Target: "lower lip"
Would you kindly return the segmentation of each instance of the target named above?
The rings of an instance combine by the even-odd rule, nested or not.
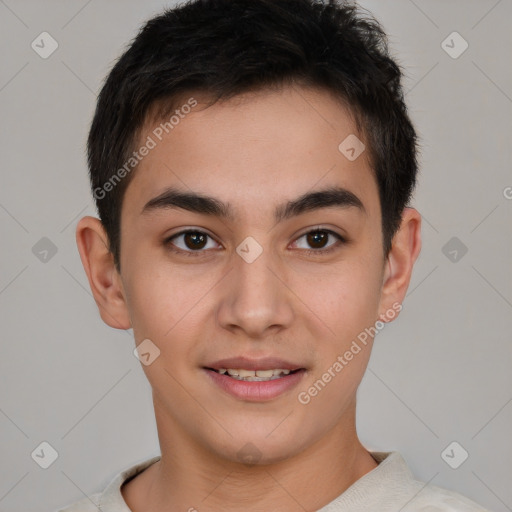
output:
[[[224,374],[220,374],[212,370],[203,369],[215,383],[225,391],[236,398],[247,401],[260,402],[273,399],[290,390],[296,386],[302,379],[305,373],[304,368],[298,371],[276,379],[267,381],[245,381],[232,378]]]

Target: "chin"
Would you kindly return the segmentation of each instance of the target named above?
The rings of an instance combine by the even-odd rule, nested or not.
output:
[[[261,434],[249,435],[246,430],[238,436],[232,431],[233,436],[227,439],[227,445],[217,446],[214,449],[218,456],[230,462],[241,463],[247,465],[260,466],[279,463],[289,459],[299,454],[308,443],[301,443],[292,432],[273,433],[269,436],[270,429]]]

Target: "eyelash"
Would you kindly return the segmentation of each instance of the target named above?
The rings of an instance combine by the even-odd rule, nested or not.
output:
[[[312,233],[323,232],[333,236],[338,239],[338,243],[331,244],[327,249],[299,249],[308,255],[319,256],[326,255],[339,248],[343,244],[347,244],[347,239],[346,239],[337,233],[328,229],[316,228],[306,232],[299,236],[296,240],[298,240],[307,235]],[[209,234],[203,231],[195,229],[188,229],[173,235],[165,240],[164,239],[164,244],[171,252],[189,257],[202,257],[206,251],[202,250],[192,251],[194,250],[184,250],[177,248],[172,244],[172,240],[180,236],[191,233],[196,234],[201,234],[213,239]]]

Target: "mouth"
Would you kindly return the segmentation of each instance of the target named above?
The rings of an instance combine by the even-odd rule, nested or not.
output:
[[[289,375],[291,375],[306,369],[302,368],[298,368],[293,370],[287,369],[268,369],[258,370],[236,369],[230,369],[220,368],[218,369],[206,367],[204,368],[220,375],[224,375],[231,378],[239,381],[252,382],[265,382],[284,378]]]
[[[290,393],[293,388],[297,387],[307,372],[306,368],[279,360],[270,360],[257,362],[237,359],[231,359],[229,365],[220,364],[216,363],[202,368],[205,373],[215,388],[228,395],[244,402],[264,402],[276,399]]]

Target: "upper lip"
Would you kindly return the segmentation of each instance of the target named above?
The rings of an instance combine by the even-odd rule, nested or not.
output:
[[[208,368],[216,370],[223,369],[243,369],[256,371],[257,370],[279,369],[294,370],[304,368],[299,364],[274,357],[268,357],[257,359],[253,359],[245,357],[237,357],[233,358],[229,358],[218,360],[204,366]]]

